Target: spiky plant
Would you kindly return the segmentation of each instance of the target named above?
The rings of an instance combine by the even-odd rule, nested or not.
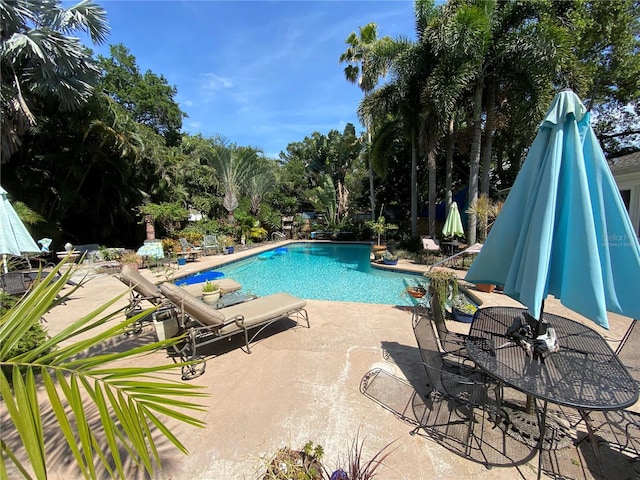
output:
[[[9,478],[7,464],[11,462],[24,478],[45,479],[51,462],[48,458],[63,442],[84,478],[101,478],[106,474],[113,478],[126,478],[123,455],[153,476],[154,469],[162,464],[154,438],[161,434],[186,455],[187,449],[164,424],[167,417],[201,428],[204,422],[186,413],[190,411],[203,411],[204,407],[190,400],[207,395],[198,387],[174,380],[163,374],[182,365],[140,366],[146,363],[139,358],[180,340],[176,339],[150,343],[121,352],[105,352],[105,342],[119,335],[132,324],[150,314],[149,310],[123,321],[113,321],[123,312],[107,313],[120,296],[100,306],[28,351],[16,354],[14,348],[31,327],[59,302],[59,294],[72,274],[72,268],[61,274],[62,262],[24,297],[0,315],[0,393],[6,414],[3,418],[0,443],[3,458],[0,462],[0,478]],[[129,360],[130,367],[114,366],[115,361]],[[44,442],[52,434],[56,435],[56,442]],[[89,420],[96,409],[97,425]]]

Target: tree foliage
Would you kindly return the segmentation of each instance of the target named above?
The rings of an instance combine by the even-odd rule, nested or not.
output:
[[[89,35],[92,41],[99,44],[104,42],[108,29],[105,12],[102,8],[91,1],[83,1],[68,8],[63,8],[59,0],[21,0],[10,2],[3,2],[0,6],[0,22],[2,29],[0,40],[0,109],[0,163],[6,163],[21,145],[21,137],[29,128],[33,128],[43,120],[42,104],[49,104],[58,112],[67,112],[77,110],[90,98],[97,78],[98,70],[89,52],[72,33],[82,30]]]
[[[101,86],[108,95],[125,108],[136,122],[150,127],[156,133],[164,137],[167,145],[172,146],[177,144],[181,137],[182,119],[187,116],[179,107],[175,100],[177,90],[175,86],[170,86],[165,77],[148,70],[143,75],[140,71],[135,58],[125,46],[120,44],[110,46],[111,57],[98,56],[101,72]]]

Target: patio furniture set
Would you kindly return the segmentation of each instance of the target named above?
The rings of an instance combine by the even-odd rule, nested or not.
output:
[[[595,463],[592,469],[596,477],[615,478],[615,474],[603,470],[602,442],[621,453],[634,465],[640,458],[640,414],[626,409],[637,401],[640,373],[637,346],[640,341],[640,328],[634,320],[615,353],[601,335],[583,324],[557,315],[543,313],[545,326],[554,330],[558,348],[553,351],[540,348],[539,353],[523,348],[520,337],[511,333],[515,318],[525,325],[528,319],[525,309],[510,307],[488,307],[477,310],[468,335],[448,331],[434,288],[429,288],[429,305],[420,301],[413,309],[412,325],[426,377],[409,382],[377,368],[366,374],[360,387],[363,393],[414,426],[413,434],[423,433],[463,456],[489,466],[517,466],[538,457],[538,479],[561,456],[560,449],[579,446],[588,440]],[[562,470],[553,474],[573,478]],[[578,435],[578,426],[587,434]]]

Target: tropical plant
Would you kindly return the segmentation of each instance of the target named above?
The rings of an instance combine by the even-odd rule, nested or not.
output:
[[[119,258],[119,262],[123,265],[128,264],[137,265],[141,263],[142,261],[142,257],[135,252],[133,251],[127,251],[123,253],[122,253]]]
[[[314,445],[311,440],[305,444],[301,450],[294,450],[288,447],[282,447],[266,465],[266,473],[263,475],[262,480],[287,480],[291,479],[300,480],[322,480],[323,476],[323,469],[321,461],[324,455],[324,450],[322,446],[318,445]]]
[[[145,222],[159,222],[168,234],[174,234],[177,229],[176,227],[182,222],[188,219],[189,213],[179,202],[163,202],[158,204],[154,203],[148,203],[139,207],[139,213],[145,218]]]
[[[502,206],[502,202],[495,202],[491,200],[485,195],[481,195],[474,203],[469,206],[467,212],[476,216],[478,220],[480,237],[479,239],[481,242],[485,240],[487,236],[491,226],[500,212]]]
[[[60,0],[23,0],[3,3],[0,7],[2,28],[0,44],[0,81],[2,93],[0,100],[0,163],[6,163],[11,155],[19,148],[23,134],[38,123],[41,105],[50,99],[56,100],[59,111],[66,112],[76,110],[91,96],[98,72],[89,50],[82,45],[79,38],[70,34],[80,31],[86,32],[94,43],[100,44],[105,41],[108,31],[104,9],[90,0],[82,2],[64,9]]]
[[[10,478],[6,460],[10,461],[18,474],[27,478],[47,479],[48,453],[65,443],[82,476],[86,478],[100,478],[106,475],[115,478],[127,478],[122,451],[150,476],[161,462],[156,442],[158,432],[185,454],[187,449],[167,428],[164,417],[200,427],[204,426],[204,422],[190,415],[189,411],[204,411],[204,407],[191,400],[207,395],[199,387],[184,383],[165,375],[180,365],[147,366],[138,358],[178,342],[179,338],[143,344],[127,350],[108,352],[108,342],[149,314],[150,310],[120,322],[112,321],[124,313],[122,309],[109,313],[122,295],[98,307],[30,350],[17,354],[12,353],[22,338],[58,302],[57,297],[75,270],[61,268],[66,262],[62,262],[26,296],[0,316],[0,392],[6,417],[2,431],[0,477]],[[133,367],[120,367],[111,364],[124,360],[134,361]],[[46,416],[58,423],[58,429],[45,432],[51,425]],[[11,371],[10,379],[5,373]]]
[[[220,288],[218,284],[210,281],[206,281],[202,286],[202,289],[201,289],[203,293],[213,293],[218,292]]]
[[[377,235],[377,245],[380,246],[381,236],[383,235],[389,230],[394,230],[398,229],[398,226],[394,224],[387,224],[384,216],[380,216],[375,222],[369,220],[364,223],[373,231],[373,233]]]
[[[453,272],[445,270],[436,269],[425,273],[424,275],[429,278],[429,285],[434,289],[438,296],[439,306],[442,312],[444,312],[446,304],[449,298],[456,298],[458,295],[458,280],[456,274]]]

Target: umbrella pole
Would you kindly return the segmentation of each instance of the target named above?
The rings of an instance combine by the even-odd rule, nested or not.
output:
[[[542,329],[543,318],[544,308],[544,300],[543,298],[541,305],[539,317],[536,323],[536,337],[543,334]],[[527,395],[525,410],[526,414],[531,414],[535,413],[535,399],[531,396]],[[537,354],[534,348],[533,354],[534,356],[534,360],[537,360]]]

